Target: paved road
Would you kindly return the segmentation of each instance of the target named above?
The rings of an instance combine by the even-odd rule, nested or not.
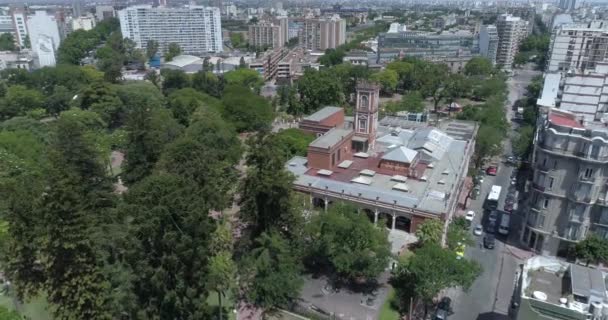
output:
[[[463,293],[454,289],[448,293],[454,299],[453,314],[449,319],[458,320],[497,320],[508,319],[507,315],[512,292],[516,267],[520,263],[519,256],[513,255],[514,251],[520,250],[504,243],[515,244],[518,237],[518,230],[512,230],[508,239],[497,239],[495,250],[484,249],[481,245],[482,237],[477,237],[477,246],[468,248],[466,254],[469,258],[479,262],[483,268],[483,273],[474,283],[468,292]],[[503,187],[499,204],[499,209],[503,208],[507,191],[510,185],[510,179],[513,168],[502,163],[495,177],[486,176],[482,184],[481,194],[479,199],[471,201],[469,208],[477,213],[474,224],[482,223],[485,227],[487,216],[483,214],[482,203],[492,185],[499,185]],[[518,70],[516,75],[508,81],[509,92],[508,96],[509,102],[506,106],[508,119],[512,119],[513,113],[511,106],[514,102],[524,96],[527,86],[531,80],[538,72],[527,70]],[[504,145],[504,154],[511,154],[511,149],[510,139],[506,139]],[[519,225],[518,220],[519,216],[513,215],[511,226]],[[512,128],[516,130],[518,125],[514,123]],[[514,132],[510,130],[509,137]]]

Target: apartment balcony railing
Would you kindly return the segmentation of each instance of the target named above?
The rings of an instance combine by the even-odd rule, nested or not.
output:
[[[561,155],[570,157],[574,157],[589,161],[608,162],[608,156],[603,156],[587,154],[581,151],[570,151],[559,148],[555,148],[554,146],[551,146],[544,142],[537,144],[540,148],[553,154]]]

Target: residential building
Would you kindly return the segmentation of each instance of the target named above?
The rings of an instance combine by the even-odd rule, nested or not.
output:
[[[326,107],[305,118],[299,125],[302,130],[315,133],[318,137],[309,145],[307,157],[295,157],[288,161],[286,168],[295,175],[294,189],[310,196],[310,204],[326,209],[331,202],[345,201],[358,207],[376,224],[380,218],[387,218],[387,227],[413,233],[427,219],[440,219],[447,222],[454,213],[466,177],[469,161],[474,149],[477,123],[465,121],[444,121],[441,128],[430,127],[425,124],[396,119],[378,121],[379,89],[377,85],[363,82],[357,85],[356,104],[352,120],[346,121],[342,108]]]
[[[287,18],[275,19],[275,22],[266,21],[262,21],[254,25],[249,25],[248,37],[248,41],[251,46],[262,47],[279,48],[284,46],[288,39],[288,27]]]
[[[153,40],[159,44],[159,52],[163,53],[167,51],[169,44],[174,43],[178,44],[184,54],[201,54],[211,52],[219,52],[223,51],[221,31],[220,13],[219,8],[198,6],[178,7],[153,7],[149,5],[142,5],[129,7],[118,12],[121,25],[121,32],[124,37],[133,40],[138,48],[145,48],[148,41]]]
[[[56,17],[44,11],[35,11],[35,14],[27,17],[27,28],[31,46],[36,53],[45,55],[48,53],[37,50],[44,48],[38,45],[42,43],[46,45],[48,43],[46,38],[39,42],[39,37],[48,37],[52,43],[53,50],[56,51],[59,47],[61,39],[60,35],[59,26]]]
[[[458,30],[460,31],[444,31],[438,34],[434,32],[414,31],[407,31],[380,33],[378,37],[377,63],[387,63],[397,58],[412,56],[430,60],[440,60],[449,57],[469,57],[479,54],[479,37],[468,31]]]
[[[564,24],[554,29],[551,38],[547,68],[547,72],[573,71],[575,70],[582,71],[595,69],[596,62],[603,62],[608,55],[608,22],[604,21],[593,21],[583,24]]]
[[[0,70],[9,69],[20,69],[29,70],[33,69],[34,65],[34,60],[32,56],[31,51],[27,50],[22,50],[18,52],[0,52]]]
[[[303,20],[301,29],[299,34],[300,44],[306,49],[314,51],[324,51],[327,49],[332,49],[338,47],[346,42],[346,21],[335,15],[329,18],[307,18]]]
[[[31,39],[29,38],[27,20],[27,16],[23,10],[14,10],[12,13],[16,34],[16,38],[20,47],[30,47],[31,44]],[[29,41],[30,43],[25,43]]]
[[[285,47],[280,47],[265,52],[262,57],[259,58],[249,64],[249,68],[258,71],[264,78],[266,80],[274,79],[278,72],[278,67],[280,62],[289,54],[290,50]]]
[[[575,9],[576,7],[576,0],[560,0],[559,3],[559,8],[566,11],[571,11]]]
[[[537,103],[542,114],[538,121],[532,156],[532,162],[534,173],[521,240],[525,245],[538,252],[550,255],[564,255],[570,246],[583,239],[591,232],[608,239],[608,174],[603,169],[608,163],[608,92],[608,65],[600,64],[595,72],[570,74],[550,73],[546,75],[542,94]]]
[[[13,17],[10,12],[11,11],[7,8],[0,8],[0,34],[8,33],[12,34],[16,39],[16,34]]]
[[[495,25],[482,25],[480,29],[479,38],[480,55],[486,58],[491,61],[492,65],[496,65],[496,60],[498,49],[499,39],[497,29]]]
[[[537,256],[528,259],[517,273],[515,292],[512,302],[514,319],[521,320],[602,320],[608,318],[608,298],[606,294],[606,274],[599,270],[543,256]]]
[[[76,18],[76,17],[80,17],[84,13],[83,11],[83,7],[82,0],[72,0],[72,16]]]
[[[95,16],[98,21],[101,21],[115,16],[115,14],[114,7],[106,5],[107,6],[96,6],[95,9]]]
[[[519,46],[522,40],[527,36],[528,22],[518,17],[513,16],[509,14],[503,14],[498,17],[496,24],[496,27],[499,39],[496,60],[496,64],[505,69],[511,69],[513,64],[515,55],[518,53]]]
[[[52,38],[44,34],[42,34],[37,37],[37,41],[34,46],[34,50],[37,54],[38,61],[38,65],[40,68],[45,67],[52,67],[56,65],[55,53],[54,42]]]

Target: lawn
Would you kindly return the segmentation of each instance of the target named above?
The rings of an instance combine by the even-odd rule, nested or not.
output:
[[[232,311],[235,309],[233,300],[230,293],[226,293],[226,296],[222,298],[223,312],[223,318],[226,318],[227,314],[229,320],[236,320],[236,314]],[[211,292],[206,302],[213,308],[214,319],[217,318],[219,304],[217,292]]]
[[[43,297],[39,297],[27,302],[21,306],[20,310],[20,314],[32,320],[50,320],[52,319],[47,309],[48,304]],[[5,307],[11,310],[15,309],[12,299],[12,297],[2,294],[0,294],[0,305]]]
[[[393,302],[396,298],[395,292],[393,288],[391,287],[388,294],[387,298],[381,308],[379,318],[381,320],[396,320],[400,318],[399,312],[393,308]]]

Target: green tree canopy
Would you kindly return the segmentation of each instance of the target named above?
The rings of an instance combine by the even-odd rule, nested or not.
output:
[[[423,222],[416,230],[416,236],[418,237],[418,241],[423,244],[431,243],[432,244],[440,244],[443,233],[444,224],[441,220],[433,219],[428,219]]]
[[[369,279],[375,278],[387,267],[390,255],[390,246],[386,233],[383,229],[377,228],[370,222],[366,215],[357,213],[357,209],[349,205],[339,203],[331,206],[327,213],[314,216],[307,226],[306,237],[310,243],[312,258],[323,264],[327,263],[342,277],[352,280],[362,277]]]
[[[0,118],[5,120],[14,116],[23,115],[27,112],[36,109],[43,108],[44,104],[44,96],[39,91],[27,88],[21,85],[15,85],[8,88],[5,98],[0,103]]]
[[[590,234],[589,236],[575,245],[574,251],[575,257],[585,262],[587,266],[592,263],[596,264],[602,262],[608,261],[608,240],[602,238],[594,234]]]
[[[256,70],[244,68],[240,68],[228,72],[223,75],[228,85],[233,85],[246,87],[251,89],[255,92],[259,91],[259,90],[264,83],[264,81],[259,72],[256,71]]]
[[[399,80],[399,76],[397,72],[391,69],[386,69],[377,73],[373,73],[370,77],[370,80],[374,81],[380,84],[383,92],[387,94],[392,94],[396,88]]]
[[[172,61],[174,57],[175,57],[181,54],[181,47],[176,43],[170,43],[165,54],[165,61]]]
[[[344,97],[341,84],[335,76],[329,71],[317,71],[313,69],[307,69],[304,74],[299,80],[297,84],[301,102],[303,114],[309,114],[319,109],[324,106],[331,105],[342,105],[344,101]]]
[[[474,57],[467,62],[464,69],[464,73],[469,76],[486,76],[490,75],[493,71],[493,67],[491,63],[487,58],[483,57]]]
[[[0,36],[0,50],[3,51],[12,51],[16,50],[15,41],[14,36],[10,33],[2,33]]]
[[[224,90],[222,102],[223,106],[223,117],[234,125],[238,132],[253,131],[268,129],[274,117],[274,113],[271,106],[267,100],[262,97],[255,94],[248,88],[239,86],[229,86]]]

